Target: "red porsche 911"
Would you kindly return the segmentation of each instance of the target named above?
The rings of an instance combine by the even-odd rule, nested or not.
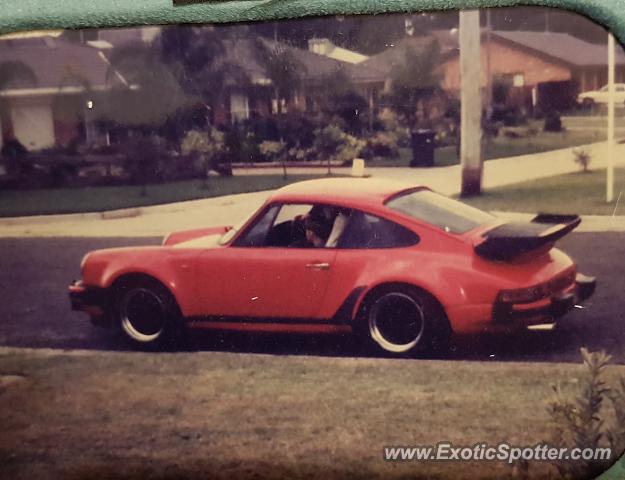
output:
[[[580,224],[579,216],[538,215],[530,222],[508,222],[424,188],[371,179],[323,179],[292,184],[276,191],[254,215],[239,227],[226,226],[178,232],[168,235],[160,246],[107,249],[89,252],[82,261],[82,279],[69,286],[72,308],[89,313],[94,323],[116,326],[135,344],[158,346],[194,329],[203,329],[298,333],[353,333],[380,350],[395,355],[413,355],[443,345],[454,334],[510,331],[529,328],[550,328],[571,309],[594,293],[595,279],[578,273],[574,262],[553,244]]]

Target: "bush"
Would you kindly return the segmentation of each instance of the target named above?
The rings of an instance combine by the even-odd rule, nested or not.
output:
[[[286,145],[284,142],[274,141],[263,141],[259,146],[260,153],[264,156],[263,157],[269,161],[283,161],[286,155],[287,151]]]
[[[352,134],[361,134],[363,127],[363,121],[366,117],[368,112],[368,104],[366,99],[354,92],[348,92],[341,94],[332,96],[327,109],[328,113],[339,117],[343,122],[345,126],[345,130]]]
[[[561,117],[557,111],[552,110],[546,114],[544,124],[543,130],[546,132],[560,132],[563,130],[562,126]]]
[[[365,147],[365,142],[351,135],[347,134],[335,125],[329,125],[315,131],[315,140],[313,146],[315,150],[320,156],[328,161],[334,160],[342,162],[348,162],[359,156]]]
[[[276,140],[281,140],[285,142],[289,148],[297,147],[304,148],[308,148],[312,147],[315,137],[315,131],[322,126],[322,122],[319,118],[313,117],[299,113],[282,114],[276,119],[277,129],[279,136]]]
[[[604,352],[591,353],[582,347],[581,352],[586,371],[582,384],[582,390],[576,397],[570,398],[563,393],[562,383],[558,382],[552,386],[555,396],[548,408],[553,424],[553,437],[550,443],[557,447],[580,448],[599,448],[607,446],[611,448],[613,458],[602,461],[576,460],[561,460],[555,463],[561,478],[594,478],[607,469],[614,460],[625,448],[625,378],[621,378],[618,386],[614,388],[605,383],[603,376],[612,358]]]
[[[408,147],[411,143],[410,129],[402,125],[396,113],[389,109],[383,109],[378,116],[378,121],[381,125],[383,130],[396,136],[398,147]]]
[[[382,132],[378,132],[374,134],[366,140],[366,146],[363,155],[370,158],[375,156],[382,157],[397,157],[399,153],[398,140],[398,136],[395,132],[389,131],[384,131]]]
[[[142,185],[141,196],[147,195],[147,184],[162,179],[162,175],[158,168],[161,155],[162,155],[163,143],[158,137],[151,136],[149,137],[137,137],[129,139],[123,146],[126,155],[125,168],[129,175],[132,184]]]
[[[581,167],[583,172],[585,173],[589,171],[589,166],[592,159],[590,154],[584,150],[573,150],[574,157],[574,161]]]
[[[228,129],[225,133],[224,139],[226,150],[230,162],[252,163],[264,160],[260,152],[257,138],[253,131],[246,129],[244,125],[239,125],[235,124]]]

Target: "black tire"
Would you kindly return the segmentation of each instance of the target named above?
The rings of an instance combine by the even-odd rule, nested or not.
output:
[[[595,103],[593,99],[589,98],[585,98],[582,102],[583,107],[587,109],[591,109],[593,108]]]
[[[123,282],[115,286],[113,317],[115,323],[126,340],[135,347],[149,350],[170,347],[179,339],[183,330],[180,311],[174,298],[168,290],[158,282],[147,279],[143,280],[135,280]]]
[[[382,288],[376,291],[366,301],[359,315],[358,324],[358,334],[367,346],[378,353],[395,357],[411,357],[436,354],[445,354],[450,347],[451,332],[445,313],[433,297],[422,290],[408,286],[397,285]]]

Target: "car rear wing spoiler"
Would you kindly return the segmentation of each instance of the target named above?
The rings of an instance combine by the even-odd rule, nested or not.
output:
[[[509,222],[488,231],[483,235],[483,240],[475,246],[476,253],[486,259],[504,261],[513,259],[529,252],[550,246],[576,228],[581,222],[581,218],[576,215],[539,214],[529,222]]]

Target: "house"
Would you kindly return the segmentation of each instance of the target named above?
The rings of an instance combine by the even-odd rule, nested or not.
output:
[[[10,36],[0,38],[0,71],[4,71],[5,80],[0,87],[0,130],[4,139],[14,136],[29,150],[39,150],[55,146],[65,146],[79,140],[94,141],[99,134],[91,112],[95,106],[90,94],[108,89],[107,74],[109,67],[105,54],[95,48],[67,40],[61,35],[44,33],[17,38]]]
[[[249,39],[224,40],[226,52],[222,61],[236,67],[246,75],[252,85],[243,85],[235,80],[231,81],[224,96],[224,100],[215,113],[215,121],[220,124],[243,120],[259,115],[263,116],[290,109],[305,111],[314,110],[318,104],[318,99],[326,93],[328,80],[340,73],[354,86],[355,91],[368,101],[373,106],[379,93],[383,87],[387,76],[382,72],[362,65],[342,61],[323,55],[265,39],[260,40],[268,49],[281,48],[291,53],[293,57],[302,67],[302,84],[288,105],[282,100],[279,109],[273,94],[272,82],[259,58],[257,40]]]
[[[494,31],[489,34],[483,31],[481,49],[481,85],[486,90],[490,78],[491,83],[502,82],[509,84],[509,102],[523,107],[530,111],[535,109],[568,108],[579,92],[599,88],[607,82],[607,49],[605,45],[598,45],[577,38],[565,33],[517,31]],[[420,51],[435,41],[439,44],[441,52],[440,72],[442,77],[441,85],[444,90],[458,97],[460,88],[460,73],[458,30],[432,31],[427,35],[405,38],[392,47],[359,64],[386,72],[390,80],[394,66],[404,63],[408,49]],[[625,52],[618,48],[616,81],[625,81]],[[391,87],[388,81],[386,87]]]

